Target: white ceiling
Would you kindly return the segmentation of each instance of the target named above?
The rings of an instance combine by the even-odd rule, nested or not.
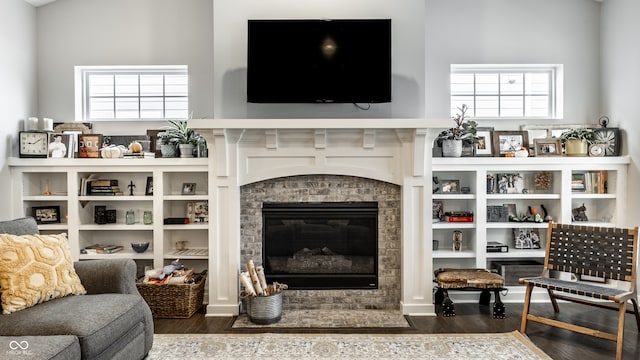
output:
[[[57,0],[24,0],[35,7],[38,7],[55,1]]]

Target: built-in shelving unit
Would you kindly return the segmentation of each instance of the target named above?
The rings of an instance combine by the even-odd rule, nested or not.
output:
[[[459,188],[468,188],[469,193],[444,193],[437,190],[433,195],[433,202],[441,202],[444,211],[469,211],[474,213],[473,223],[433,222],[432,229],[433,239],[439,240],[438,250],[433,251],[433,268],[448,267],[491,268],[492,261],[544,259],[547,223],[500,221],[488,218],[487,207],[509,204],[514,205],[518,214],[527,213],[529,205],[543,215],[542,204],[555,222],[600,226],[615,226],[624,227],[624,214],[627,204],[627,169],[631,158],[624,157],[548,157],[526,158],[432,158],[433,174],[440,184],[434,184],[434,190],[443,182],[459,181]],[[606,193],[590,193],[572,190],[573,174],[606,171],[607,176]],[[521,249],[515,247],[514,230],[524,229],[537,233],[541,241],[540,249]],[[517,174],[520,178],[517,190],[510,186],[503,194],[498,183],[502,174]],[[497,241],[508,246],[508,252],[487,252],[486,247],[488,241]],[[461,251],[453,251],[453,230],[462,231],[463,243]],[[572,210],[584,204],[588,221],[575,221]],[[521,298],[522,287],[512,287],[506,300]],[[494,178],[493,185],[487,183],[487,176]]]
[[[76,260],[81,260],[124,257],[136,260],[142,269],[147,266],[162,267],[177,258],[197,270],[207,268],[209,223],[207,217],[205,222],[165,225],[163,219],[170,217],[187,217],[187,208],[192,203],[208,207],[208,158],[180,159],[25,159],[9,158],[9,164],[12,174],[13,197],[11,201],[13,217],[32,215],[34,207],[56,207],[60,209],[59,222],[38,225],[42,233],[68,233],[72,257]],[[117,180],[122,195],[81,195],[82,179],[91,175],[95,178]],[[82,254],[81,249],[95,243],[121,245],[124,250],[111,254]],[[95,206],[102,206],[116,211],[115,223],[97,224],[94,220]],[[148,240],[151,246],[143,253],[135,253],[129,243]],[[128,210],[134,210],[134,224],[126,224],[125,215]],[[182,188],[186,183],[195,184],[195,192],[183,194]],[[145,224],[142,217],[145,211],[152,213],[152,223]],[[177,250],[175,244],[180,241],[186,241],[186,250]]]

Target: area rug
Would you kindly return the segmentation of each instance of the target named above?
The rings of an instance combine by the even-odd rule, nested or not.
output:
[[[384,310],[285,310],[282,314],[282,319],[274,324],[264,325],[259,325],[252,323],[246,314],[239,315],[232,324],[231,328],[235,329],[242,328],[357,328],[361,329],[366,328],[400,328],[405,329],[413,327],[400,311]]]
[[[479,360],[529,360],[552,359],[518,331],[507,333],[477,334],[336,334],[278,334],[270,333],[246,334],[154,334],[154,345],[146,360],[169,359],[258,359],[263,360],[276,359],[280,360],[293,359],[399,359]]]

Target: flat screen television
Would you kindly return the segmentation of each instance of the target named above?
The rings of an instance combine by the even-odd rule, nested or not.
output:
[[[342,19],[338,20],[248,20],[247,98],[248,102],[257,103],[378,103],[391,101],[391,19]]]

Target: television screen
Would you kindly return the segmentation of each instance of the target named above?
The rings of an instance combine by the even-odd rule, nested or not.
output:
[[[247,101],[255,103],[302,103],[325,102],[354,103],[374,103],[391,101],[391,19],[366,19],[348,20],[248,20]]]

